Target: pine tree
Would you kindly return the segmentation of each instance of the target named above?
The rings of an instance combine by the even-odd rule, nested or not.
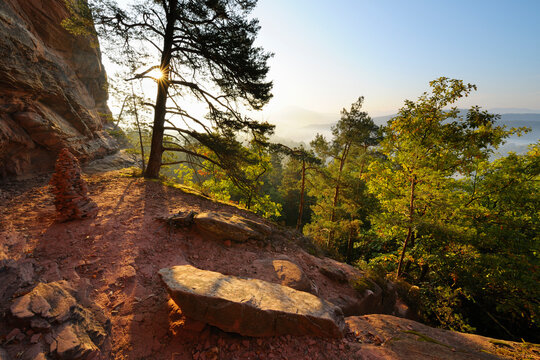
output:
[[[154,109],[151,149],[145,175],[149,178],[157,178],[162,164],[162,156],[165,151],[179,151],[199,161],[209,161],[226,170],[233,176],[241,176],[240,165],[246,161],[242,156],[242,145],[235,135],[242,131],[256,138],[262,138],[273,131],[272,125],[255,121],[243,116],[239,110],[239,102],[253,109],[260,109],[270,100],[272,84],[265,79],[268,71],[267,61],[270,55],[254,45],[259,26],[257,20],[247,17],[256,4],[257,0],[139,0],[130,6],[121,6],[110,0],[89,0],[89,6],[82,0],[67,0],[73,15],[64,25],[73,32],[81,33],[93,31],[89,17],[94,19],[100,38],[109,43],[108,49],[116,51],[113,60],[129,68],[134,75],[129,79],[151,79],[157,81],[157,94],[154,102],[148,105]],[[204,104],[208,112],[203,119],[181,102],[189,95]],[[216,156],[211,157],[199,152],[200,144]],[[164,142],[165,131],[172,131],[177,135]]]

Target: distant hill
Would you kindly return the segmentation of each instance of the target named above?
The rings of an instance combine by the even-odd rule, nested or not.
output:
[[[505,153],[509,151],[522,152],[526,151],[528,145],[537,142],[540,138],[540,113],[502,113],[499,123],[508,127],[527,127],[532,130],[520,137],[514,136],[508,139],[507,143],[502,147],[501,152]],[[335,123],[333,123],[324,123],[312,124],[302,127],[307,133],[312,132],[312,139],[317,132],[326,136],[331,136],[331,128]],[[374,122],[378,125],[384,125],[392,118],[396,116],[396,114],[384,116],[373,117]],[[497,112],[490,110],[493,114]],[[464,112],[467,110],[461,110]]]

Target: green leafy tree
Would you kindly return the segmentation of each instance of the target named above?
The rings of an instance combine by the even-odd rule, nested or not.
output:
[[[286,155],[288,158],[285,174],[280,187],[285,199],[291,204],[297,204],[297,213],[293,217],[292,212],[288,212],[286,222],[291,223],[291,219],[295,218],[296,230],[301,230],[303,226],[304,213],[306,202],[306,192],[307,172],[316,166],[321,164],[321,160],[316,157],[313,151],[305,149],[303,145],[293,148],[287,146],[282,144],[272,144],[273,151]],[[291,195],[297,192],[299,196]]]
[[[528,153],[519,155],[513,153],[494,161],[480,164],[475,175],[464,181],[464,192],[463,199],[466,203],[466,210],[462,212],[463,221],[470,229],[471,236],[466,240],[473,255],[464,266],[454,266],[451,271],[456,288],[461,288],[466,295],[467,303],[459,310],[479,329],[489,329],[489,335],[519,340],[523,336],[534,342],[540,341],[538,318],[540,310],[540,274],[540,143],[533,145]]]
[[[271,157],[265,146],[261,146],[257,141],[253,141],[247,146],[243,147],[243,155],[248,161],[238,169],[242,172],[241,178],[246,181],[238,181],[239,176],[231,176],[213,161],[207,160],[200,163],[192,163],[187,159],[177,161],[183,165],[175,172],[184,179],[184,184],[197,188],[216,199],[238,204],[263,216],[276,218],[280,216],[281,205],[273,200],[268,193],[263,192],[267,175],[272,172]],[[198,151],[212,159],[213,155],[209,149],[201,148]]]
[[[313,176],[313,194],[317,199],[316,205],[312,207],[315,217],[311,224],[307,228],[308,232],[321,242],[326,236],[326,246],[339,252],[340,242],[335,243],[336,233],[340,239],[346,239],[346,256],[350,259],[354,241],[364,223],[358,216],[362,212],[361,208],[373,202],[367,200],[363,177],[371,156],[369,148],[377,144],[378,138],[378,128],[366,112],[361,111],[364,97],[360,97],[356,102],[352,104],[350,110],[342,109],[341,118],[332,129],[333,139],[329,141],[319,134],[310,144],[317,155],[323,162],[316,176]]]
[[[257,138],[263,137],[273,131],[272,125],[251,120],[240,113],[238,104],[242,103],[253,109],[261,109],[271,98],[272,83],[265,80],[268,70],[267,61],[270,55],[253,45],[260,26],[256,20],[247,17],[256,4],[256,0],[139,0],[128,6],[119,6],[115,1],[103,0],[90,0],[88,7],[85,1],[68,0],[73,16],[64,23],[67,28],[76,33],[93,32],[89,17],[94,18],[101,39],[107,40],[109,52],[115,50],[117,54],[111,58],[134,73],[130,79],[151,79],[157,82],[157,92],[155,100],[151,105],[153,112],[152,138],[149,159],[145,174],[149,178],[157,178],[163,162],[161,157],[165,151],[181,152],[192,157],[192,161],[209,161],[229,172],[230,176],[240,176],[243,172],[238,170],[244,163],[242,144],[236,137],[237,132],[246,132]],[[208,111],[206,117],[202,118],[181,103],[189,95],[205,105]],[[164,131],[173,131],[183,140],[164,144]],[[192,150],[193,144],[202,145],[215,156],[209,157]]]
[[[432,241],[441,242],[451,238],[451,234],[462,231],[450,220],[454,209],[459,208],[459,197],[453,196],[456,185],[456,176],[468,176],[475,168],[478,162],[488,158],[493,148],[497,148],[511,132],[496,124],[497,117],[473,106],[464,117],[456,107],[447,108],[477,88],[473,85],[443,77],[431,82],[431,93],[424,93],[417,102],[407,101],[396,117],[390,120],[384,131],[385,136],[380,145],[380,150],[386,159],[371,164],[370,169],[372,176],[370,183],[371,191],[380,200],[383,211],[375,216],[379,233],[390,241],[403,239],[397,267],[397,277],[403,274],[403,264],[407,249],[420,242],[425,249],[430,249]]]

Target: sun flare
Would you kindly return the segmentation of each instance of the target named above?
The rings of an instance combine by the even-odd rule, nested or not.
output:
[[[154,68],[148,75],[156,81],[161,81],[165,79],[165,73],[162,69],[158,68]]]

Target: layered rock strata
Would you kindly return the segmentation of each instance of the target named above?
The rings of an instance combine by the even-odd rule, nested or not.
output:
[[[55,0],[2,0],[0,6],[0,179],[22,177],[52,170],[57,153],[65,146],[82,161],[103,156],[116,150],[117,145],[103,130],[103,120],[100,114],[110,114],[107,105],[106,75],[101,62],[101,55],[94,39],[75,37],[67,32],[60,24],[68,15],[64,2]]]

